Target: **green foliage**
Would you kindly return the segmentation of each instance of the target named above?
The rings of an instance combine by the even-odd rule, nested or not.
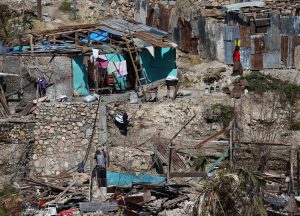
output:
[[[207,123],[214,123],[212,122],[222,123],[223,125],[223,127],[227,127],[234,116],[234,111],[233,107],[219,103],[218,103],[211,105],[211,107],[207,114],[205,118]]]
[[[16,188],[11,185],[5,185],[3,189],[0,193],[0,197],[6,196],[12,194],[16,192]]]
[[[270,74],[266,75],[260,72],[252,72],[251,74],[247,75],[243,78],[248,81],[249,86],[248,87],[250,91],[260,94],[262,94],[267,91],[273,91],[278,92],[282,97],[284,103],[287,100],[291,102],[292,105],[295,101],[295,99],[300,93],[300,86],[296,84],[276,78],[270,75]],[[238,79],[237,82],[239,81]]]
[[[201,156],[199,157],[194,160],[193,161],[193,166],[197,172],[198,171],[201,170],[201,171],[205,171],[206,165],[211,162],[210,161],[207,157],[203,157]]]
[[[61,3],[59,7],[59,11],[60,10],[66,13],[71,11],[72,10],[71,6],[71,2],[67,1],[69,0],[65,0],[62,2]]]
[[[238,174],[240,179],[240,185],[242,190],[246,190],[247,187],[253,188],[257,188],[265,185],[266,182],[264,178],[261,176],[255,173],[248,171],[244,169],[240,169]]]
[[[241,213],[244,215],[254,215],[267,216],[267,212],[262,199],[257,195],[260,187],[265,184],[265,180],[260,176],[256,174],[243,169],[241,169],[236,172],[231,172],[226,170],[222,170],[215,172],[215,176],[212,178],[204,180],[203,185],[203,189],[200,193],[194,209],[194,215],[200,216],[213,215],[224,215],[229,216],[241,215]]]
[[[5,216],[6,215],[6,211],[5,208],[0,208],[0,216]]]

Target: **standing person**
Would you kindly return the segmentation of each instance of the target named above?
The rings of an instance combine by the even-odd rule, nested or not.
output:
[[[95,154],[94,160],[95,158],[96,162],[96,166],[95,169],[96,177],[99,189],[101,187],[107,187],[106,174],[106,162],[105,155],[103,151],[97,150]]]
[[[234,76],[241,75],[242,77],[243,73],[243,69],[240,61],[240,51],[238,46],[236,46],[233,54],[233,73],[230,75]]]
[[[175,99],[177,93],[178,83],[178,77],[177,70],[175,70],[173,69],[168,75],[166,78],[167,94],[167,98],[170,98],[170,89],[172,85],[174,88],[174,90],[173,97],[171,98]]]

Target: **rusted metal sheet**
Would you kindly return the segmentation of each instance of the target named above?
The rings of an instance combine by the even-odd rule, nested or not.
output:
[[[234,41],[224,41],[224,63],[227,64],[233,64],[233,54],[235,46],[234,45]]]
[[[251,35],[251,54],[260,54],[265,52],[265,48],[264,35]]]
[[[158,47],[170,47],[172,46],[168,44],[163,42],[163,41],[157,38],[152,36],[152,35],[145,32],[137,32],[133,34],[134,37],[139,38],[148,42]]]
[[[183,50],[191,53],[192,54],[198,54],[198,48],[197,50],[198,42],[199,38],[192,38],[192,30],[191,26],[189,22],[183,21],[185,22],[179,22],[180,24],[180,41],[179,48]]]
[[[281,39],[281,59],[283,62],[285,66],[287,66],[288,50],[288,36],[282,36]]]
[[[263,54],[259,53],[261,54],[252,54],[251,57],[251,69],[254,70],[262,70],[263,68]]]
[[[158,27],[162,30],[168,32],[170,16],[170,9],[165,7],[164,5],[160,4],[159,6],[160,10],[159,25]]]
[[[240,39],[240,33],[239,26],[226,26],[224,29],[224,41],[232,41]]]
[[[273,69],[277,68],[281,68],[280,51],[270,51],[266,53],[263,53],[263,67],[264,69],[273,68]]]
[[[157,151],[158,152],[156,152],[159,158],[165,163],[169,162],[168,161],[168,157],[169,155],[168,151],[168,147],[166,143],[158,142],[157,147],[156,145]],[[180,157],[178,155],[175,149],[172,149],[172,168],[173,166],[174,170],[185,169],[186,167],[184,163]]]
[[[249,47],[250,49],[251,45],[251,38],[250,27],[246,26],[241,26],[240,29],[240,33],[241,47]]]
[[[240,49],[241,59],[241,63],[244,69],[251,69],[251,48],[249,48],[241,47]]]
[[[265,36],[265,44],[266,52],[271,51],[277,51],[281,49],[280,42],[281,42],[280,35],[280,30],[276,27],[270,27],[268,30],[267,34]]]
[[[254,16],[255,25],[256,29],[256,33],[266,33],[268,29],[268,28],[270,25],[270,21],[269,14],[267,13],[265,14],[259,14],[256,16]]]

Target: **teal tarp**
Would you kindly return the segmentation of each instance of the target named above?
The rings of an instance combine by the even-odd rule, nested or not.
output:
[[[83,57],[81,54],[80,56],[76,56],[72,58],[73,79],[73,83],[74,91],[81,94],[83,96],[85,96],[89,94],[88,87],[87,67],[83,64]]]
[[[164,182],[166,179],[166,177],[162,176],[155,175],[151,175],[146,173],[136,173],[130,172],[126,173],[116,172],[109,172],[108,170],[107,175],[107,179],[108,185],[125,186],[130,185],[133,183],[145,183],[158,184]]]
[[[147,49],[143,49],[140,54],[141,58],[141,63],[143,66],[145,74],[147,76],[149,83],[154,82],[158,80],[165,79],[168,75],[170,73],[177,73],[176,62],[176,52],[175,48],[165,48],[155,47],[154,50],[154,58]]]

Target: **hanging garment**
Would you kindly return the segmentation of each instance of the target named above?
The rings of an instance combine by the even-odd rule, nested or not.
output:
[[[127,66],[126,61],[118,62],[113,62],[109,61],[108,64],[108,65],[107,69],[109,74],[115,73],[118,76],[116,77],[121,77],[126,75],[128,74],[127,70]]]
[[[106,60],[101,58],[98,59],[99,67],[105,69],[108,67],[108,63],[110,63]]]
[[[117,76],[120,77],[124,76],[128,74],[127,69],[127,65],[126,61],[121,61],[123,62],[115,62],[115,64],[117,72]]]

